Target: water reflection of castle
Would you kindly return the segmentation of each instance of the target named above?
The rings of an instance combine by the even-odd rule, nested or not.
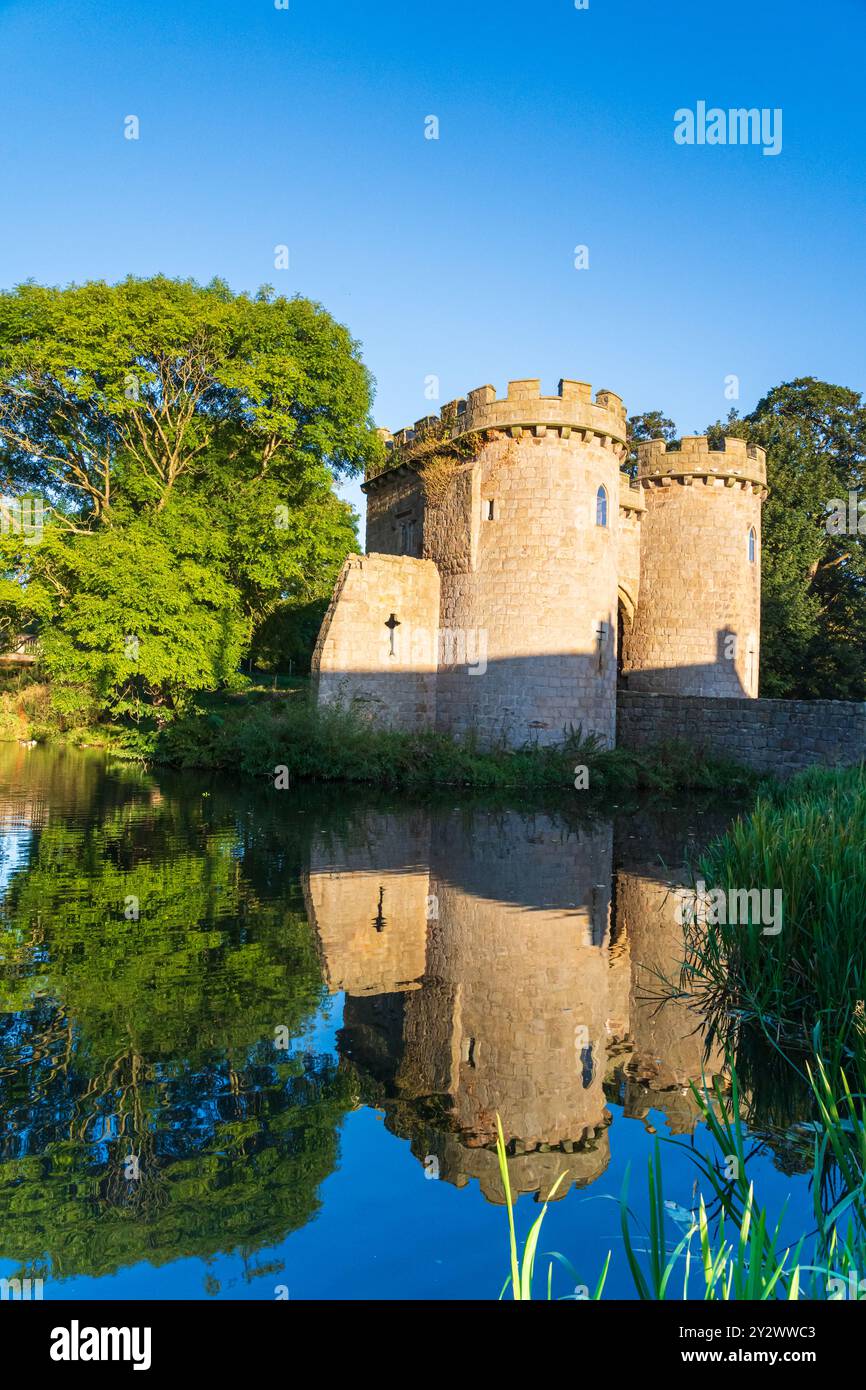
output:
[[[491,1200],[502,1199],[493,1143],[497,1110],[509,1142],[512,1187],[544,1195],[563,1169],[570,1175],[559,1190],[591,1183],[609,1163],[610,1097],[636,1118],[660,1109],[675,1132],[690,1130],[696,1116],[687,1081],[721,1069],[718,1056],[705,1061],[698,1017],[683,1001],[659,1003],[659,975],[675,975],[682,952],[666,864],[682,862],[684,833],[644,822],[639,837],[604,823],[576,829],[549,815],[458,811],[433,814],[367,814],[356,834],[314,843],[305,887],[309,915],[316,929],[328,988],[347,993],[340,1052],[358,1069],[369,1095],[385,1110],[387,1126],[410,1142],[427,1169],[460,1186],[475,1177]]]

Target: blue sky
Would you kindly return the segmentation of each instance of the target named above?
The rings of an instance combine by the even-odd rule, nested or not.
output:
[[[207,279],[219,273],[237,290],[267,283],[317,299],[351,328],[377,381],[376,421],[396,429],[437,408],[425,395],[425,379],[438,375],[442,402],[489,381],[501,389],[509,377],[538,376],[551,392],[562,375],[621,393],[630,412],[662,407],[688,433],[727,413],[726,377],[739,377],[741,410],[749,410],[768,386],[807,373],[861,389],[866,387],[863,269],[866,258],[866,105],[861,100],[866,0],[591,0],[583,11],[570,0],[437,0],[294,0],[282,11],[270,0],[77,0],[76,4],[0,3],[0,149],[4,194],[0,233],[0,286],[31,278],[48,283],[159,272]],[[675,110],[703,101],[717,107],[782,108],[783,148],[776,158],[753,146],[679,146],[673,140]],[[124,140],[124,117],[140,118],[140,140]],[[289,270],[274,269],[274,246],[289,246]],[[589,247],[589,269],[574,268],[574,246]],[[423,138],[429,115],[439,119],[439,140]]]

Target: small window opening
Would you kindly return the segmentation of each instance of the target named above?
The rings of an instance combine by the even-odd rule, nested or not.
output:
[[[484,518],[487,520],[493,520],[495,515],[495,502],[493,498],[487,498],[484,503]]]
[[[383,932],[386,925],[386,920],[384,914],[384,886],[380,884],[376,916],[373,920],[373,925],[377,933]]]
[[[391,613],[385,625],[389,630],[390,645],[389,648],[389,656],[396,656],[395,636],[397,627],[401,625],[394,613]]]
[[[583,1089],[588,1089],[592,1084],[595,1073],[595,1067],[592,1044],[582,1048],[580,1053],[581,1080]]]
[[[608,513],[608,503],[606,489],[601,485],[597,490],[596,507],[596,525],[602,527],[606,527],[608,523],[607,519]]]
[[[756,640],[751,634],[748,639],[746,658],[745,684],[747,693],[754,696],[757,692],[757,663]]]
[[[603,671],[605,646],[607,634],[607,623],[600,621],[596,626],[596,630],[595,634],[596,638],[597,668],[599,672]]]
[[[756,533],[754,528],[750,528],[748,535],[748,559],[750,563],[755,563],[756,557]]]

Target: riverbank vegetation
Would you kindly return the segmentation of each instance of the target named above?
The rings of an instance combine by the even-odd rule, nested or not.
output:
[[[755,805],[703,853],[693,869],[696,884],[729,892],[761,886],[782,892],[781,930],[768,932],[760,914],[718,921],[685,914],[682,974],[667,985],[681,998],[690,997],[704,1022],[706,1050],[723,1048],[730,1088],[694,1089],[712,1149],[670,1140],[688,1152],[696,1167],[696,1192],[690,1213],[665,1199],[660,1149],[649,1165],[649,1226],[637,1242],[626,1188],[621,1203],[623,1250],[639,1298],[866,1298],[866,934],[866,766],[841,770],[813,769],[782,785],[765,786]],[[743,1122],[754,1140],[768,1137],[785,1171],[810,1171],[814,1211],[808,1230],[784,1233],[784,1210],[769,1211],[754,1188]],[[531,1296],[532,1268],[540,1236],[537,1224],[520,1262],[510,1221],[512,1271],[518,1261],[514,1297]]]
[[[693,923],[687,935],[684,986],[698,995],[720,1029],[732,1014],[739,1034],[755,1029],[775,1048],[797,1053],[809,1048],[816,1029],[838,1060],[866,1059],[866,932],[866,768],[862,765],[842,770],[814,768],[784,784],[766,788],[751,811],[737,822],[702,855],[695,873],[709,885],[728,890],[761,884],[781,893],[782,921],[779,932],[767,931],[761,920],[721,921],[705,931]]]
[[[713,1146],[707,1152],[678,1141],[668,1141],[686,1149],[697,1171],[690,1210],[666,1196],[662,1148],[657,1139],[648,1162],[648,1221],[638,1221],[630,1203],[630,1164],[626,1172],[619,1203],[622,1248],[635,1296],[642,1301],[701,1301],[838,1300],[866,1298],[866,1286],[861,1275],[866,1259],[863,1163],[850,1165],[856,1151],[836,1113],[824,1109],[829,1083],[823,1072],[814,1079],[814,1093],[825,1123],[813,1140],[812,1185],[815,1196],[813,1220],[808,1230],[791,1236],[784,1207],[773,1211],[763,1204],[751,1178],[736,1075],[733,1070],[731,1092],[694,1090]],[[565,1271],[569,1293],[556,1293],[558,1299],[599,1301],[603,1296],[613,1253],[609,1250],[592,1286],[561,1252],[544,1252],[540,1244],[547,1208],[566,1175],[561,1174],[519,1246],[504,1137],[499,1124],[497,1150],[508,1219],[510,1274],[499,1294],[520,1301],[532,1300],[538,1261],[546,1261],[544,1295],[551,1301]],[[827,1149],[842,1145],[840,1169],[850,1185],[845,1196],[825,1201]]]
[[[462,787],[480,791],[565,792],[581,796],[648,789],[664,794],[686,789],[742,795],[754,788],[758,779],[736,763],[702,757],[689,747],[671,743],[646,754],[604,748],[598,740],[571,729],[557,745],[483,748],[471,737],[459,740],[433,731],[408,732],[375,728],[350,710],[315,708],[307,680],[245,681],[242,692],[200,696],[170,721],[145,718],[82,723],[53,715],[44,686],[28,684],[0,695],[0,737],[60,740],[78,746],[103,747],[122,757],[160,765],[233,772],[273,781],[279,768],[289,781],[343,782],[417,791],[439,787]]]

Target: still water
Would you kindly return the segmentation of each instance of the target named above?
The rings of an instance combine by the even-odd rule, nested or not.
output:
[[[658,1135],[663,1153],[672,1249],[696,1200],[689,1144],[708,1145],[688,1084],[725,1069],[688,1000],[662,998],[682,952],[670,886],[685,881],[683,865],[732,818],[734,807],[616,808],[588,820],[572,808],[490,807],[455,797],[422,807],[333,788],[293,792],[191,773],[147,772],[97,754],[0,744],[0,1277],[42,1277],[45,1298],[496,1298],[508,1273],[507,1227],[494,1144],[497,1111],[509,1140],[519,1233],[524,1235],[557,1177],[566,1174],[546,1219],[541,1249],[563,1251],[590,1285],[613,1251],[605,1297],[633,1297],[619,1229],[618,1202],[628,1164],[635,1217],[646,1210],[646,1162]],[[790,1193],[793,1228],[809,1206],[808,1186],[784,1136],[755,1135],[752,1174],[764,1202],[778,1207]],[[575,1281],[559,1270],[553,1288],[568,1295]]]

